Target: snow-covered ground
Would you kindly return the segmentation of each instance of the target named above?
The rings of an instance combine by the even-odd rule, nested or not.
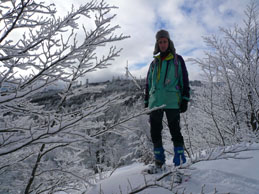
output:
[[[147,166],[139,163],[135,163],[129,166],[123,167],[118,169],[108,178],[99,182],[98,184],[90,189],[86,194],[122,194],[131,193],[138,188],[143,188],[143,190],[135,193],[144,194],[167,194],[178,193],[193,194],[200,193],[209,194],[219,193],[250,194],[259,194],[259,144],[253,144],[252,149],[247,151],[242,151],[235,155],[229,151],[229,153],[233,155],[227,159],[219,159],[207,161],[201,161],[194,164],[188,169],[182,170],[185,174],[191,176],[185,176],[182,184],[178,185],[172,185],[172,176],[165,177],[160,181],[154,182],[162,174],[152,175],[144,175],[140,172]],[[144,189],[146,185],[151,185],[156,183],[156,186],[151,186]]]

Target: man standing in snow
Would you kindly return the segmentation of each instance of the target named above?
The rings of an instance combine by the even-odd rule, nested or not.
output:
[[[149,68],[146,81],[145,100],[145,107],[149,107],[150,109],[164,105],[163,109],[152,111],[150,115],[151,135],[152,141],[154,146],[155,166],[161,168],[165,161],[165,157],[161,134],[163,126],[162,121],[164,112],[165,112],[167,119],[170,132],[174,146],[174,157],[173,161],[176,167],[187,161],[184,154],[184,141],[180,129],[180,114],[187,110],[189,98],[189,84],[188,73],[183,58],[177,54],[172,41],[167,30],[159,30],[156,35],[156,42],[154,52],[154,59]]]

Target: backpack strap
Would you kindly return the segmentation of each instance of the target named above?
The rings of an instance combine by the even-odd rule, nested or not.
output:
[[[177,55],[176,53],[174,58],[175,72],[175,76],[177,79],[178,75],[178,68],[179,64]]]
[[[174,58],[175,72],[175,76],[177,79],[178,75],[178,69],[179,63],[178,58],[176,53]],[[169,61],[168,59],[167,64],[164,80],[164,85],[166,82],[167,75],[168,71]]]
[[[166,66],[166,70],[164,80],[164,86],[166,83],[167,74],[168,72],[169,60],[168,59]]]
[[[158,59],[156,58],[152,61],[151,65],[150,69],[151,67],[151,72],[153,72],[155,65],[158,61]]]

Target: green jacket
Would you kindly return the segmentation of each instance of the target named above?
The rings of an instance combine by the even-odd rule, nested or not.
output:
[[[179,54],[175,60],[174,55],[170,53],[161,63],[160,55],[153,58],[155,58],[151,64],[148,73],[146,82],[146,86],[145,105],[147,102],[149,109],[160,106],[165,105],[164,109],[179,109],[183,98],[189,101],[189,82],[187,70],[183,59]]]

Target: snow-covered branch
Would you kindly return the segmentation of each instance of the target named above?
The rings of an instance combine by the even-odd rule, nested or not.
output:
[[[81,160],[82,148],[78,148],[79,144],[84,145],[96,143],[97,139],[92,137],[103,124],[91,125],[98,118],[102,117],[112,104],[124,102],[119,99],[120,95],[114,95],[104,100],[89,103],[84,101],[79,108],[74,109],[67,105],[71,100],[79,94],[72,92],[75,82],[85,77],[87,73],[108,67],[115,58],[119,56],[122,49],[116,47],[115,43],[129,37],[122,34],[117,35],[118,24],[113,25],[112,21],[117,16],[111,13],[116,7],[108,4],[104,1],[97,1],[93,0],[77,8],[72,7],[71,11],[63,17],[57,17],[55,6],[32,0],[17,1],[8,0],[0,2],[1,11],[0,16],[0,107],[0,178],[3,188],[7,188],[8,192],[40,193],[46,191],[52,191],[60,189],[76,189],[82,186],[90,185],[90,183],[76,183],[80,175],[75,173],[82,163],[75,165],[76,159]],[[59,92],[52,107],[47,103],[40,105],[35,102],[35,97],[47,93],[51,87],[59,88]],[[11,176],[16,176],[17,171],[23,171],[17,177],[17,181],[10,184],[6,181],[2,182],[3,174],[9,170],[6,180],[10,180]],[[93,170],[82,170],[82,174],[91,174]],[[55,182],[51,176],[57,176],[62,173],[62,179],[57,178]],[[71,187],[67,177],[77,184]],[[85,23],[82,27],[78,24],[83,18]],[[60,155],[70,153],[69,157],[60,157]],[[100,48],[105,48],[105,52],[99,52]],[[59,171],[53,171],[49,169],[64,169]],[[57,152],[62,147],[63,153]]]

